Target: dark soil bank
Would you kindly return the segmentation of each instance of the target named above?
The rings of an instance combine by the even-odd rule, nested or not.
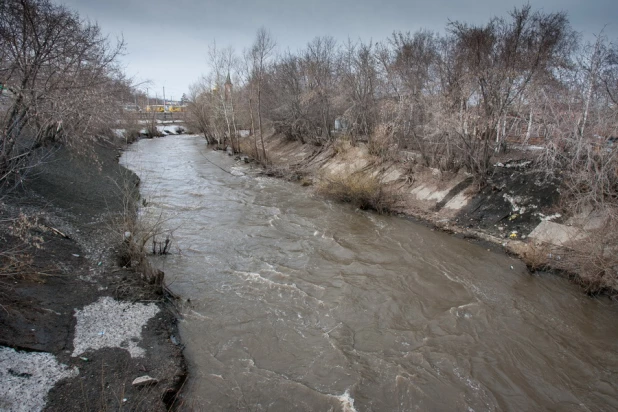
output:
[[[39,167],[20,192],[0,199],[2,249],[30,257],[30,261],[19,270],[17,275],[0,277],[0,344],[21,351],[49,352],[56,356],[59,362],[79,369],[78,376],[61,381],[48,393],[46,411],[132,410],[146,411],[169,410],[185,378],[185,366],[177,336],[175,311],[155,289],[145,284],[135,272],[117,265],[121,237],[114,225],[114,218],[122,214],[127,193],[135,193],[138,181],[135,175],[118,165],[118,148],[109,144],[101,144],[95,150],[97,156],[77,157],[62,149],[58,150]],[[74,316],[75,311],[98,300],[103,296],[133,302],[156,302],[161,311],[144,327],[139,346],[145,349],[145,357],[132,358],[127,350],[119,348],[91,350],[77,357],[71,357],[76,320]],[[39,226],[32,231],[42,239],[41,248],[23,246],[23,242],[9,233],[9,223],[21,213],[30,216],[39,216]],[[158,384],[141,390],[133,387],[132,380],[146,374],[159,380]]]
[[[483,188],[459,213],[457,217],[459,226],[480,230],[499,238],[508,238],[511,233],[515,233],[517,238],[528,235],[541,221],[541,216],[549,215],[558,209],[559,191],[559,182],[547,179],[540,173],[523,168],[494,167],[494,172],[488,185]]]

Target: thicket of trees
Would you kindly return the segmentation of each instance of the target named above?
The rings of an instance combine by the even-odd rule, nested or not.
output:
[[[0,3],[0,83],[2,87],[0,98],[0,189],[5,189],[19,183],[25,174],[48,150],[51,145],[62,143],[84,152],[88,150],[96,135],[109,128],[117,120],[121,105],[120,95],[131,95],[130,86],[115,63],[124,46],[122,40],[112,43],[101,32],[97,25],[83,20],[75,13],[62,6],[55,5],[47,0],[5,0]]]
[[[323,144],[342,138],[366,141],[372,153],[382,155],[403,150],[417,150],[425,165],[451,171],[466,168],[482,185],[491,173],[492,157],[513,144],[534,143],[544,147],[541,164],[548,173],[562,172],[568,188],[584,203],[618,202],[618,162],[610,138],[618,136],[618,48],[600,32],[594,44],[584,44],[563,13],[546,13],[525,6],[515,9],[505,18],[493,18],[485,24],[476,26],[457,21],[448,23],[445,35],[423,30],[412,33],[398,31],[384,41],[347,41],[339,44],[332,37],[316,37],[302,51],[274,53],[275,41],[264,28],[258,32],[253,46],[240,55],[230,48],[220,50],[210,49],[211,74],[193,85],[190,116],[201,132],[214,141],[225,144],[241,129],[250,129],[254,136],[253,153],[264,161],[266,155],[260,147],[262,136],[269,130],[306,143]],[[232,90],[224,88],[228,72],[234,85]]]

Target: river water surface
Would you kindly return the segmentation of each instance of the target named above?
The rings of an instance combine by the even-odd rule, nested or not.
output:
[[[181,253],[157,259],[174,291],[190,301],[184,310],[181,331],[190,370],[187,392],[189,409],[213,411],[453,411],[536,410],[577,411],[618,410],[618,307],[606,299],[590,299],[565,279],[547,275],[532,275],[516,260],[401,218],[374,215],[316,197],[296,184],[252,175],[251,171],[223,154],[210,150],[202,137],[173,136],[137,142],[123,155],[121,162],[140,175],[142,196],[148,200],[145,214],[163,217]]]

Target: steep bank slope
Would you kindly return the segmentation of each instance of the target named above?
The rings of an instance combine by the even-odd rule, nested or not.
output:
[[[113,217],[123,215],[127,193],[123,188],[136,188],[137,177],[117,163],[118,148],[103,143],[94,149],[97,155],[85,158],[74,156],[64,149],[58,150],[38,168],[23,192],[2,199],[2,232],[7,245],[6,251],[15,251],[14,257],[24,265],[12,276],[2,276],[0,323],[0,372],[4,390],[0,390],[0,410],[18,410],[83,411],[128,408],[132,410],[167,410],[184,376],[184,362],[179,349],[169,338],[176,334],[175,317],[153,288],[146,288],[134,272],[118,266],[116,262],[121,239],[112,225]],[[37,239],[38,247],[24,245],[15,232],[15,222],[23,221],[29,234]],[[134,378],[148,374],[159,381],[158,385],[141,390],[131,385]]]

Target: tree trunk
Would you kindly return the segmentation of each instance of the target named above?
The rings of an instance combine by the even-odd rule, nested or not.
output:
[[[260,137],[262,149],[263,158],[263,162],[266,163],[267,161],[263,136],[262,114],[261,111],[261,86],[258,82],[258,124],[260,132]]]
[[[234,135],[236,138],[236,149],[234,149],[234,141],[232,138],[232,143],[233,149],[237,151],[238,152],[240,152],[239,136],[238,134],[237,125],[235,119],[235,112],[232,97],[230,91],[230,105],[232,118],[232,122],[234,130]]]
[[[258,161],[259,159],[259,153],[257,145],[257,137],[255,133],[254,119],[252,98],[250,96],[249,100],[250,106],[251,129],[251,134],[253,135],[254,147],[254,154],[256,157]]]
[[[533,117],[532,108],[530,111],[528,123],[528,127],[526,133],[525,139],[524,141],[524,145],[527,145],[529,140],[531,136],[532,125]]]

